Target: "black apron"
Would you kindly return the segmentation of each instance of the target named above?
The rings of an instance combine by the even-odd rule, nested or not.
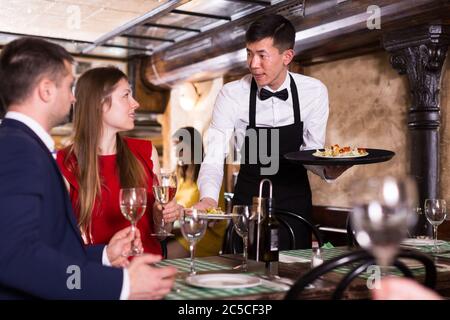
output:
[[[241,148],[241,163],[233,198],[233,204],[252,205],[252,198],[259,195],[259,184],[262,179],[267,178],[271,180],[273,185],[273,197],[275,201],[276,208],[294,212],[310,220],[312,204],[311,191],[306,169],[302,166],[294,164],[286,160],[283,155],[289,152],[299,151],[303,141],[303,123],[301,119],[297,88],[293,78],[290,74],[290,87],[293,101],[294,123],[286,126],[265,128],[256,126],[256,108],[257,88],[256,81],[252,79],[250,96],[249,115],[249,124],[246,129],[244,144]],[[260,169],[270,167],[270,164],[261,163],[259,153],[262,139],[267,139],[267,153],[271,159],[272,152],[270,140],[272,130],[279,130],[279,153],[273,156],[278,158],[279,164],[278,172],[273,175],[263,175]],[[295,228],[296,242],[296,248],[311,248],[311,234],[309,230],[297,223]],[[288,249],[289,241],[287,232],[280,231],[280,249]],[[249,156],[250,147],[257,148],[257,163],[249,163],[255,157]],[[268,184],[265,184],[263,197],[268,197]],[[257,145],[250,146],[250,141],[257,141]]]

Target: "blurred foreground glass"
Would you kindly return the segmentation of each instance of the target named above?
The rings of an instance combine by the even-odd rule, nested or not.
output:
[[[136,228],[137,223],[144,213],[146,209],[147,201],[147,190],[144,188],[124,188],[120,189],[119,196],[119,203],[121,211],[125,218],[130,221],[131,225],[131,231],[133,235],[132,246],[130,251],[128,255],[130,256],[139,255],[143,252],[134,244]]]
[[[391,265],[397,253],[399,245],[406,236],[409,228],[415,225],[417,218],[415,211],[417,200],[417,190],[416,185],[413,179],[408,177],[403,178],[385,177],[380,178],[373,178],[355,183],[352,192],[353,200],[353,207],[351,219],[353,229],[355,233],[356,239],[360,246],[371,252],[374,256],[379,266],[383,269]]]
[[[446,201],[442,199],[426,199],[424,204],[425,214],[428,221],[432,226],[433,228],[434,241],[433,252],[438,253],[440,250],[437,241],[438,226],[445,220],[446,216]]]
[[[179,218],[180,226],[181,231],[184,238],[189,242],[189,246],[191,255],[190,274],[192,275],[196,274],[195,265],[195,246],[198,241],[203,237],[206,231],[208,220],[199,216],[199,212],[195,209],[184,209],[181,213]]]
[[[161,173],[156,175],[153,180],[153,193],[156,201],[162,206],[164,211],[164,205],[168,204],[175,197],[177,190],[177,180],[176,173],[172,171],[164,169],[161,169]],[[151,235],[160,237],[175,236],[169,232],[165,228],[165,224],[163,216],[160,227],[160,228],[156,233],[152,233]]]
[[[247,206],[241,205],[234,205],[232,211],[233,217],[232,217],[234,228],[236,232],[243,240],[243,261],[240,267],[243,271],[247,271],[248,255],[248,243],[249,221],[251,213],[251,209]]]

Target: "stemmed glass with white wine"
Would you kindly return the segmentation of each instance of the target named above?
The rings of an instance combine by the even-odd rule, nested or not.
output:
[[[153,193],[156,201],[162,205],[162,207],[172,201],[176,194],[177,190],[177,180],[176,173],[172,171],[164,169],[161,170],[160,174],[155,175],[153,182]],[[153,236],[163,237],[174,236],[174,234],[170,233],[165,228],[165,224],[163,216],[162,219],[159,230],[155,233],[150,234]]]
[[[424,208],[426,217],[429,223],[433,226],[434,240],[434,245],[432,251],[433,252],[438,254],[440,250],[438,244],[437,238],[438,226],[445,220],[446,216],[446,201],[442,199],[426,199]]]
[[[360,246],[371,252],[374,256],[383,273],[393,263],[401,242],[406,236],[409,228],[416,224],[417,219],[416,215],[412,214],[417,200],[417,190],[415,182],[409,177],[400,178],[388,177],[373,178],[355,183],[352,196],[353,207],[351,219],[353,229],[355,233],[356,239]]]
[[[184,238],[188,241],[190,250],[191,257],[190,270],[190,275],[196,275],[195,264],[195,246],[198,241],[203,237],[206,231],[208,220],[200,215],[197,209],[184,209],[181,213],[179,219],[181,232]]]
[[[136,227],[137,223],[144,213],[146,209],[147,203],[147,188],[121,188],[119,194],[119,203],[121,211],[125,218],[130,221],[131,225],[131,231],[133,235],[132,246],[130,251],[128,255],[133,256],[142,254],[142,252],[134,243],[135,239]]]

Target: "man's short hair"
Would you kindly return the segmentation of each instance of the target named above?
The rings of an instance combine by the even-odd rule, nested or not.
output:
[[[38,38],[24,37],[11,42],[4,47],[0,54],[0,105],[3,105],[4,111],[12,104],[21,102],[28,97],[34,87],[43,76],[47,76],[52,80],[58,82],[66,75],[65,61],[73,63],[73,57],[62,47],[58,45]]]
[[[280,15],[274,14],[269,14],[262,17],[252,23],[246,33],[246,43],[253,43],[268,38],[273,38],[273,45],[281,52],[282,52],[288,49],[293,49],[295,42],[295,28],[289,20]]]

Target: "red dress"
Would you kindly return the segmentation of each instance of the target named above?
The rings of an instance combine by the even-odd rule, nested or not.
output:
[[[97,200],[95,203],[92,216],[91,231],[91,243],[96,244],[107,244],[116,232],[126,227],[130,226],[130,222],[123,216],[120,210],[119,201],[120,180],[115,169],[116,167],[116,155],[107,155],[103,156],[99,156],[99,173],[102,180],[101,187],[101,201]],[[144,167],[148,177],[147,206],[146,212],[138,222],[137,227],[140,231],[144,252],[149,253],[158,254],[162,253],[160,244],[156,238],[149,236],[153,231],[152,209],[155,200],[151,189],[153,177],[153,163],[151,159],[152,151],[152,145],[150,141],[128,138],[124,139],[132,153],[137,157]],[[77,162],[74,154],[68,162],[64,160],[67,156],[68,149],[66,148],[57,152],[57,161],[62,173],[70,185],[70,197],[77,219],[79,215],[79,209],[77,204],[79,193],[79,188],[75,173],[77,169]]]

